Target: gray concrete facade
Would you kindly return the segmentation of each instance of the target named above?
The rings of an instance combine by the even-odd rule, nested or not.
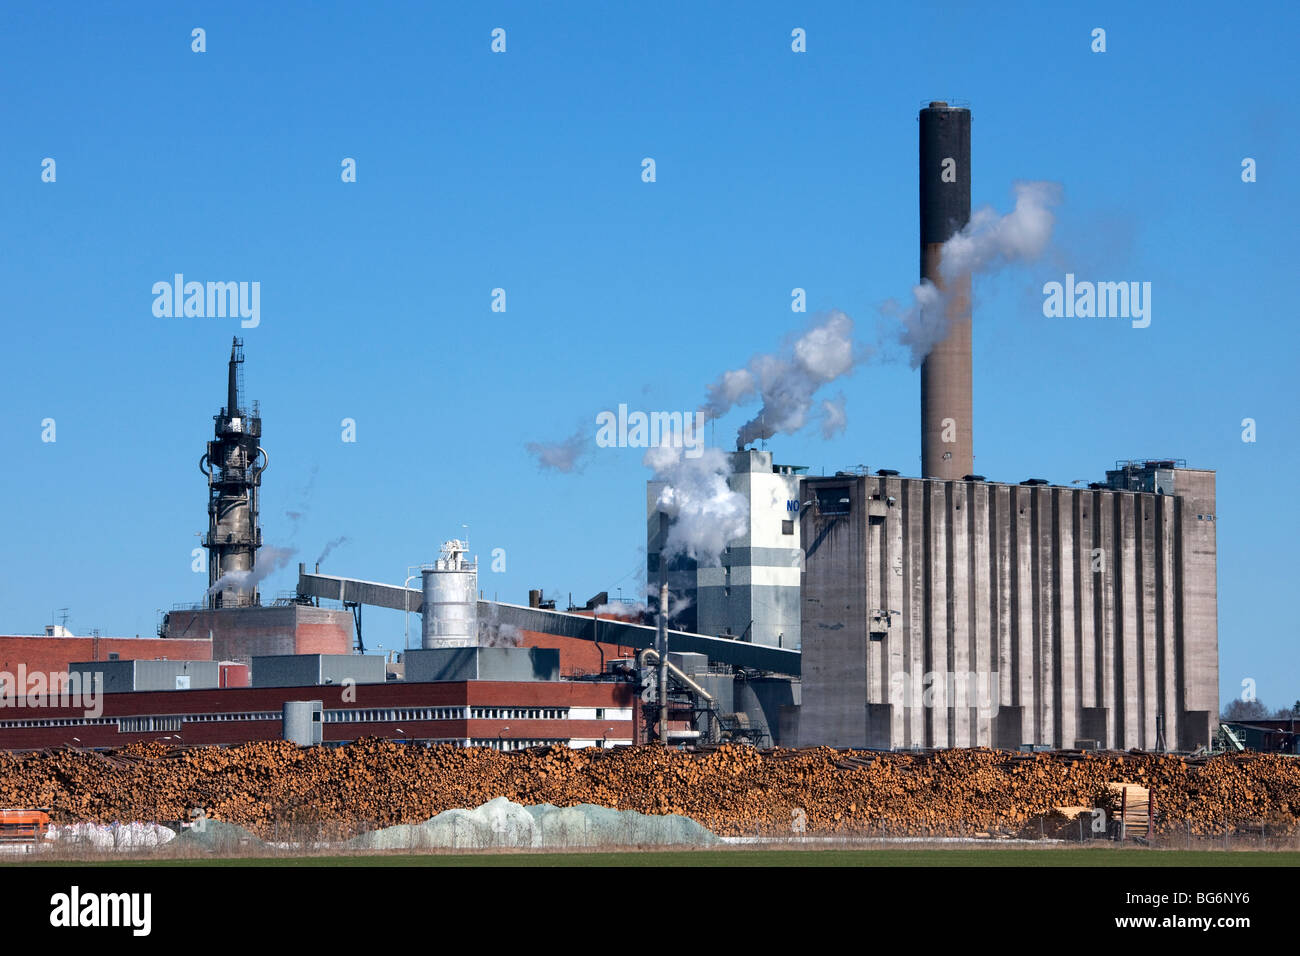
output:
[[[807,544],[803,597],[801,744],[887,748],[1046,745],[1066,748],[1091,739],[1103,747],[1189,750],[1208,742],[1218,709],[1217,575],[1214,472],[1178,467],[1172,494],[1123,490],[853,475],[806,479],[802,535]]]
[[[70,663],[68,667],[68,675],[78,674],[81,688],[94,688],[101,693],[120,693],[169,690],[214,689],[219,686],[219,664],[215,661],[163,660],[126,660]]]
[[[407,682],[429,682],[474,680],[497,681],[560,681],[560,651],[547,648],[508,647],[494,648],[476,646],[414,649],[406,652],[403,657]]]
[[[343,655],[274,655],[253,657],[251,668],[252,687],[316,686],[330,684],[341,685],[347,682],[362,684],[386,682],[386,662],[384,656],[355,654]]]

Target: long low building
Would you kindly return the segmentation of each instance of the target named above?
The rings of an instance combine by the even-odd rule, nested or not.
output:
[[[392,682],[346,686],[239,688],[102,694],[92,701],[83,697],[59,702],[60,706],[7,706],[0,709],[0,749],[27,750],[66,746],[95,749],[115,748],[137,741],[160,741],[177,745],[229,745],[284,738],[287,703],[320,701],[323,712],[321,740],[334,745],[368,737],[513,750],[537,745],[604,746],[631,744],[641,732],[634,685],[620,681],[492,681],[478,680],[429,683]]]

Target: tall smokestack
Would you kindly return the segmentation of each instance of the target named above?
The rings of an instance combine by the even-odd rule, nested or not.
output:
[[[921,369],[922,477],[958,480],[973,472],[971,301],[970,275],[959,277],[946,286],[940,274],[941,245],[969,222],[971,189],[970,148],[971,113],[968,109],[951,107],[939,100],[919,112],[920,275],[946,292],[948,333],[927,355]]]

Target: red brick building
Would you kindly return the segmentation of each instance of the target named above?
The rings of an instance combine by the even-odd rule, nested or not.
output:
[[[213,644],[204,634],[202,640],[196,636],[182,641],[153,637],[86,637],[18,635],[0,636],[0,672],[16,673],[20,664],[25,666],[28,672],[65,673],[72,662],[142,659],[147,660],[213,660]]]
[[[283,737],[283,705],[288,701],[320,701],[324,704],[323,742],[339,743],[370,737],[510,749],[547,744],[574,746],[612,746],[640,739],[640,714],[633,685],[622,682],[566,681],[552,682],[457,681],[409,684],[395,681],[384,684],[143,692],[102,695],[94,717],[81,706],[45,707],[6,707],[0,710],[0,749],[25,750],[67,746],[96,749],[115,748],[134,741],[159,740],[177,745],[229,745]]]

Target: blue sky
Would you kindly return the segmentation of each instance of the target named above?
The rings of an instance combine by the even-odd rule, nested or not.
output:
[[[219,405],[231,334],[246,337],[248,397],[260,399],[271,465],[263,488],[263,539],[312,562],[328,540],[346,535],[324,570],[396,582],[465,525],[485,567],[491,548],[505,548],[506,572],[480,574],[486,593],[521,602],[531,586],[580,601],[600,590],[632,596],[644,579],[644,469],[637,449],[599,450],[579,474],[540,473],[524,444],[563,438],[602,408],[695,409],[715,375],[779,344],[825,309],[849,313],[864,343],[877,339],[883,301],[907,296],[917,272],[916,109],[932,98],[962,98],[973,106],[973,204],[1008,209],[1014,179],[1052,179],[1065,185],[1055,244],[1043,262],[978,284],[975,317],[975,467],[994,480],[1099,478],[1116,458],[1174,456],[1218,471],[1221,686],[1226,699],[1249,677],[1271,707],[1300,698],[1292,582],[1300,505],[1285,484],[1298,471],[1293,162],[1294,4],[1266,4],[1231,13],[1211,3],[1054,5],[691,3],[301,4],[6,5],[0,15],[5,138],[0,151],[0,271],[6,319],[3,498],[11,506],[0,554],[0,632],[36,632],[65,606],[74,632],[153,633],[160,608],[200,599],[207,579],[190,571],[190,550],[206,526],[206,488],[197,466]],[[848,430],[827,442],[816,428],[770,443],[778,459],[830,471],[860,463],[918,473],[918,374],[887,350],[833,389],[847,397]],[[1040,286],[1069,270],[1083,278],[1151,281],[1153,324],[1042,317]],[[261,326],[241,331],[237,319],[155,318],[151,285],[179,271],[191,279],[260,281]],[[402,616],[368,611],[369,644],[400,645]],[[266,597],[294,586],[293,565],[262,586]],[[807,288],[809,316],[790,313],[791,288]],[[750,407],[717,425],[725,445]],[[507,53],[489,51],[492,28],[507,30]],[[356,158],[357,183],[340,182],[342,158]],[[1258,160],[1258,182],[1241,182],[1242,158]],[[807,53],[790,51],[792,28],[807,30]],[[1107,52],[1090,52],[1092,28],[1107,30]],[[191,28],[206,29],[207,52],[191,52]],[[57,182],[41,182],[42,158],[56,159]],[[357,442],[341,441],[341,419],[357,420]],[[507,312],[489,310],[495,287],[507,289]],[[640,181],[645,156],[656,159],[657,182]],[[56,419],[57,442],[40,441],[44,418]],[[1257,420],[1258,441],[1240,440],[1245,417]],[[294,536],[286,510],[306,513]]]

